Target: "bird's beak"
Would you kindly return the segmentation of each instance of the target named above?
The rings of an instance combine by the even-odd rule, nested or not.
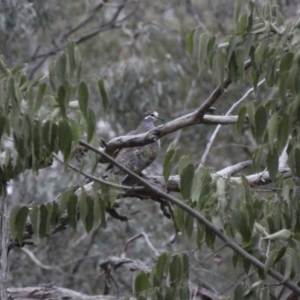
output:
[[[156,119],[160,120],[162,123],[165,123],[164,119],[161,118],[157,116]]]

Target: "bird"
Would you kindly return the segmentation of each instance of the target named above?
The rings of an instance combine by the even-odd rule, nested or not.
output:
[[[159,140],[147,145],[128,148],[123,148],[114,154],[115,160],[132,171],[138,174],[143,176],[142,171],[148,167],[153,163],[157,156],[160,149],[160,141]],[[125,135],[135,135],[147,132],[155,127],[155,121],[159,120],[163,122],[163,120],[156,111],[147,111],[143,116],[143,118],[138,126],[135,130],[128,133]],[[111,164],[107,167],[106,172],[110,169],[112,174],[118,177],[120,183],[124,184],[129,182],[129,176],[115,165]]]

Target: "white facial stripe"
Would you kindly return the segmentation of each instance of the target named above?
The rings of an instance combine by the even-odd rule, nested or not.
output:
[[[154,110],[153,115],[156,117],[158,117],[159,114],[155,111]]]

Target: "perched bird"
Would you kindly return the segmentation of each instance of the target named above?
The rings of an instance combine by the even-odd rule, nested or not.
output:
[[[129,148],[122,148],[115,156],[115,160],[129,169],[134,172],[141,175],[141,172],[153,163],[156,158],[160,148],[160,141],[158,140],[153,143],[142,146],[133,147]],[[147,132],[155,127],[154,121],[159,120],[163,121],[159,116],[157,111],[148,111],[143,115],[143,119],[140,123],[136,130],[130,132],[126,135],[135,135]],[[113,165],[109,165],[107,169],[111,169],[112,174],[116,175],[121,183],[128,183],[128,175],[117,167]]]

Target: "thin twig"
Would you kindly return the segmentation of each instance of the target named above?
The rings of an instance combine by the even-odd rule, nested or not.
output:
[[[141,237],[145,237],[144,238],[150,249],[154,252],[156,257],[158,257],[160,255],[158,251],[155,248],[151,242],[148,235],[144,232],[141,232],[141,233],[134,236],[128,240],[124,246],[123,252],[121,256],[122,258],[126,257],[126,254],[129,244],[135,240]]]
[[[135,187],[123,185],[116,184],[108,181],[103,180],[99,178],[85,172],[74,166],[70,164],[67,164],[68,167],[73,170],[84,176],[89,179],[93,181],[107,185],[120,189],[135,190],[140,190],[144,188],[142,187]],[[59,157],[57,154],[53,153],[53,157],[62,164],[64,164],[64,163]]]
[[[219,124],[216,128],[206,146],[206,148],[202,156],[199,166],[200,167],[204,166],[208,155],[210,153],[211,147],[218,133],[222,126],[222,125]],[[225,115],[226,116],[230,115],[249,95],[253,93],[254,89],[252,86],[237,102],[235,102],[227,112]],[[265,79],[263,79],[257,84],[257,88],[265,82]]]

